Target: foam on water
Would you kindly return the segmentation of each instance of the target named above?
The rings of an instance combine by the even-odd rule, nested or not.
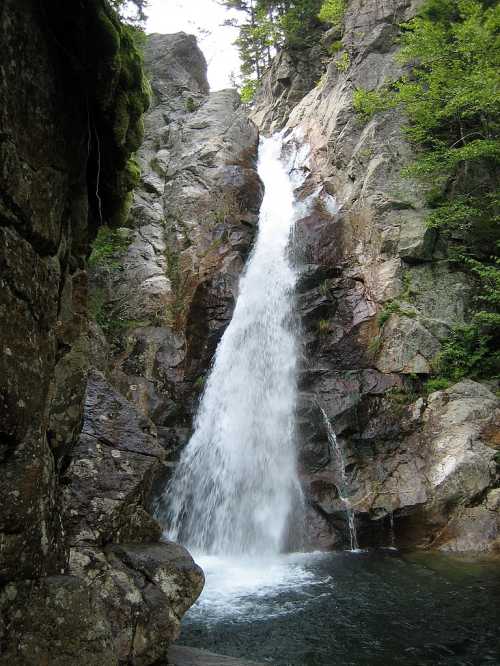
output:
[[[312,587],[326,582],[317,578],[308,567],[313,561],[326,557],[324,553],[309,553],[253,558],[244,557],[230,558],[217,556],[195,555],[196,560],[204,570],[206,577],[205,588],[197,604],[190,610],[189,615],[193,620],[200,616],[208,623],[215,623],[224,618],[231,618],[236,621],[254,621],[296,612],[310,600]],[[289,596],[292,592],[294,596],[293,600],[289,599],[286,603],[280,603],[279,598],[283,595]]]

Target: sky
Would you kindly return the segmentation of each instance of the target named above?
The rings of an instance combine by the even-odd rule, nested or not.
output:
[[[225,19],[236,17],[235,12],[228,11],[215,0],[149,0],[147,12],[148,16],[146,27],[146,32],[171,33],[183,31],[197,36],[199,45],[208,61],[208,78],[212,91],[234,86],[231,82],[231,73],[239,75],[239,60],[237,51],[233,44],[238,34],[237,29],[222,25]]]

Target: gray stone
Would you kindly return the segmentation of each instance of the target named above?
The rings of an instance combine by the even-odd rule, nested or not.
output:
[[[102,603],[94,590],[86,586],[82,580],[73,576],[54,576],[34,581],[11,582],[0,592],[0,612],[4,620],[4,626],[0,656],[0,663],[21,666],[66,666],[71,663],[87,666],[118,666],[118,655],[112,640],[110,624]]]
[[[232,657],[214,654],[206,651],[184,646],[172,646],[168,655],[169,659],[168,663],[172,666],[264,666],[253,661],[252,662]]]

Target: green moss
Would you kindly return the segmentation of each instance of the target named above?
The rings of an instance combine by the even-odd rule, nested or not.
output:
[[[342,40],[337,40],[332,43],[328,48],[328,52],[332,55],[334,55],[343,48],[343,44]]]
[[[392,314],[400,314],[398,315],[414,318],[417,314],[415,310],[411,310],[402,306],[396,299],[387,303],[377,317],[377,321],[378,325],[382,328]]]
[[[92,38],[96,45],[96,76],[97,82],[93,101],[92,120],[97,138],[93,153],[99,178],[95,188],[102,203],[100,210],[103,219],[98,221],[114,226],[124,224],[131,202],[130,193],[139,181],[138,169],[131,159],[133,154],[141,145],[144,134],[143,115],[150,103],[150,86],[144,74],[141,42],[142,34],[138,29],[122,23],[117,15],[107,4],[97,14],[97,20],[92,30]]]
[[[97,18],[101,31],[99,45],[100,49],[107,55],[115,55],[120,48],[121,43],[120,36],[120,26],[116,19],[110,12],[104,4],[97,12]]]
[[[89,260],[89,265],[105,267],[109,269],[114,270],[121,266],[121,259],[130,245],[131,239],[130,232],[125,229],[112,229],[105,226],[100,228],[92,246],[92,251]]]

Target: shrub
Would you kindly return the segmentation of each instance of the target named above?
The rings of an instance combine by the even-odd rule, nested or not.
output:
[[[344,52],[337,62],[335,63],[337,70],[344,73],[348,70],[350,66],[350,57],[348,53]]]
[[[353,107],[356,113],[366,122],[372,118],[377,113],[393,108],[398,104],[397,99],[392,91],[387,88],[383,88],[371,91],[361,88],[355,90],[353,97]]]
[[[423,386],[423,390],[426,395],[428,395],[436,391],[448,389],[451,384],[450,380],[442,377],[437,377],[433,378],[427,380]]]
[[[343,44],[342,40],[336,40],[329,46],[327,50],[331,55],[335,55],[338,52],[343,48]]]
[[[253,100],[257,89],[258,81],[254,79],[246,79],[243,84],[239,91],[240,96],[242,103],[246,104],[250,104]]]
[[[324,0],[318,15],[321,22],[330,24],[335,27],[339,27],[341,26],[346,8],[346,0]]]

